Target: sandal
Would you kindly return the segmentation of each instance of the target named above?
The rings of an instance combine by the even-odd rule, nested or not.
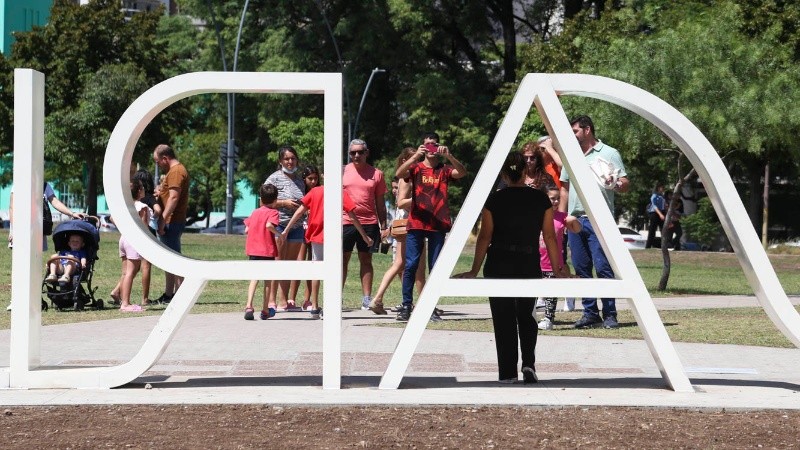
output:
[[[254,320],[254,309],[252,308],[246,308],[245,311],[244,319],[247,320]]]
[[[121,298],[119,295],[119,294],[112,293],[108,295],[112,298],[112,305],[117,306],[121,305]]]
[[[122,306],[120,307],[120,311],[125,312],[140,312],[144,310],[139,305],[133,304],[128,304],[130,305]]]
[[[287,300],[287,304],[285,308],[282,310],[287,311],[296,311],[303,310],[297,306],[294,300]]]
[[[374,314],[379,315],[387,315],[388,313],[384,307],[383,303],[381,302],[375,302],[374,299],[369,303],[368,309],[369,308]]]

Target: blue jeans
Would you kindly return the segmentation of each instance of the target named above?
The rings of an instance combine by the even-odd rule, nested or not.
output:
[[[439,231],[413,230],[408,230],[406,239],[405,258],[405,264],[402,281],[402,287],[403,305],[407,307],[411,307],[413,300],[413,291],[415,279],[415,275],[419,265],[420,256],[425,243],[426,237],[428,241],[428,267],[431,271],[443,246],[446,233]]]
[[[578,218],[583,228],[579,233],[569,232],[568,242],[572,257],[572,261],[576,274],[581,278],[593,278],[593,267],[597,274],[597,278],[611,279],[615,278],[614,273],[605,255],[601,245],[587,216],[582,216]],[[585,316],[600,317],[596,298],[583,298],[582,302]],[[615,298],[602,298],[603,312],[603,317],[616,316]]]

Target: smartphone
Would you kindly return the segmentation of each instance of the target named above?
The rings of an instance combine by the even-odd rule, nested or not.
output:
[[[428,143],[424,144],[424,148],[425,147],[427,152],[430,153],[438,153],[438,149],[439,145],[438,143]]]

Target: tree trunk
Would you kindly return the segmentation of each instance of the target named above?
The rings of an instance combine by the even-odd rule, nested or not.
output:
[[[668,205],[661,231],[661,250],[663,262],[662,271],[658,286],[658,291],[665,291],[669,280],[671,269],[671,259],[668,248],[669,248],[669,242],[667,238],[668,228],[671,221],[672,214],[677,201],[678,196],[681,191],[684,182],[684,178],[680,178],[673,190],[673,194]]]
[[[753,165],[751,165],[748,171],[749,192],[748,205],[748,215],[751,221],[754,230],[758,230],[760,224],[759,215],[761,207],[761,199],[760,192],[762,171],[761,173],[760,161],[756,160]]]
[[[765,250],[768,245],[768,218],[769,204],[770,168],[769,161],[767,161],[764,170],[764,185],[762,203],[763,203],[762,226],[762,245]]]
[[[93,216],[97,216],[97,178],[96,167],[92,162],[87,162],[87,183],[86,190],[87,214]]]
[[[683,184],[689,180],[695,173],[694,167],[687,175],[679,179],[674,188],[672,197],[668,206],[661,232],[661,248],[663,263],[662,272],[657,289],[660,291],[666,291],[671,271],[671,260],[668,248],[667,232],[676,203],[682,190]],[[678,173],[680,173],[680,159],[678,165]]]

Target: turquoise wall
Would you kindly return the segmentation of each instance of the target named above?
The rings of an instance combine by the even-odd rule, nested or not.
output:
[[[31,30],[33,26],[44,26],[48,20],[52,4],[52,0],[0,0],[0,26],[2,26],[2,31],[0,34],[0,43],[3,53],[8,56],[13,42],[12,32],[19,31],[27,31]]]

